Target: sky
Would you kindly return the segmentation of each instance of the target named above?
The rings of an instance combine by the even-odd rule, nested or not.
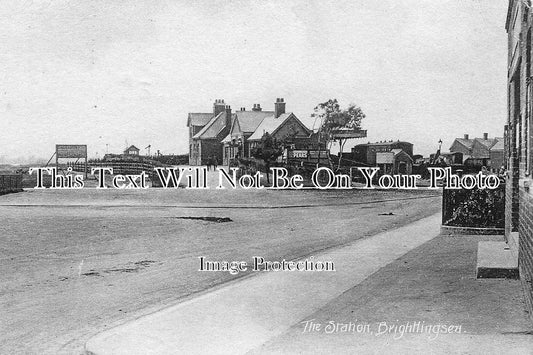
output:
[[[344,148],[369,141],[404,140],[413,143],[415,154],[429,155],[437,149],[439,139],[443,140],[443,151],[448,150],[454,139],[468,133],[471,137],[502,136],[506,117],[507,38],[505,28],[507,0],[361,0],[339,1],[288,0],[238,1],[155,1],[151,0],[111,1],[2,1],[0,9],[0,57],[2,81],[0,88],[0,163],[28,163],[51,158],[56,144],[87,144],[89,157],[101,157],[106,153],[120,153],[128,145],[134,144],[145,154],[148,145],[164,154],[183,154],[188,152],[187,112],[211,112],[214,99],[224,99],[234,110],[258,103],[266,110],[273,110],[275,98],[285,98],[287,108],[311,128],[313,108],[319,103],[336,97],[344,107],[353,102],[367,114],[362,124],[368,131],[368,138],[349,141]]]

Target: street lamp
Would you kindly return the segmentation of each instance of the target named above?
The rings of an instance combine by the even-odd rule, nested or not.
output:
[[[238,149],[238,156],[239,158],[243,158],[244,153],[243,150],[243,142],[242,137],[239,137],[237,141]]]

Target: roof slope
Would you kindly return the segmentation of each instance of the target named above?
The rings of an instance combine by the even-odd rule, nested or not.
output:
[[[203,126],[207,124],[213,117],[213,113],[189,113],[188,116],[187,125],[188,127],[193,126]]]
[[[131,145],[131,146],[125,149],[125,151],[134,150],[140,151],[140,149],[133,145]]]
[[[271,116],[275,115],[273,111],[237,111],[235,113],[241,132],[250,133],[254,132],[265,117]]]
[[[482,138],[475,138],[474,141],[475,142],[482,145],[488,149],[490,149],[493,145],[497,143],[497,141],[494,137],[494,139],[486,139],[486,140]]]
[[[502,137],[496,137],[497,142],[490,148],[490,151],[494,151],[499,150],[503,151],[504,149],[504,138]]]
[[[226,112],[224,111],[211,119],[197,134],[193,136],[193,139],[215,139],[226,126]]]
[[[263,120],[253,133],[247,140],[260,140],[265,132],[268,132],[269,134],[273,134],[287,121],[292,117],[304,128],[310,133],[309,129],[300,121],[297,118],[293,113],[283,113],[276,119],[274,115],[266,117]]]
[[[474,142],[475,141],[471,139],[457,138],[456,138],[454,142],[457,142],[461,144],[467,148],[470,149],[472,148]],[[452,145],[453,147],[453,144]]]

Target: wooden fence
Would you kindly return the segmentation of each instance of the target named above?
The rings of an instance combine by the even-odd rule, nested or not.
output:
[[[92,168],[100,167],[104,167],[113,168],[113,174],[139,174],[144,171],[145,171],[148,176],[152,177],[155,173],[154,168],[155,165],[152,163],[144,162],[122,161],[100,161],[98,162],[89,162],[87,166],[87,172],[90,174]],[[71,167],[75,171],[79,171],[83,172],[85,167],[85,163],[67,163],[67,167]]]
[[[0,193],[12,192],[17,191],[21,191],[22,189],[22,175],[20,174],[3,174],[5,175],[0,175]]]

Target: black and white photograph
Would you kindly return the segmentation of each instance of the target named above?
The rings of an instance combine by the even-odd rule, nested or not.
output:
[[[0,260],[0,354],[138,355],[151,354],[533,354],[533,2],[529,0],[55,0],[5,0],[0,7]]]

